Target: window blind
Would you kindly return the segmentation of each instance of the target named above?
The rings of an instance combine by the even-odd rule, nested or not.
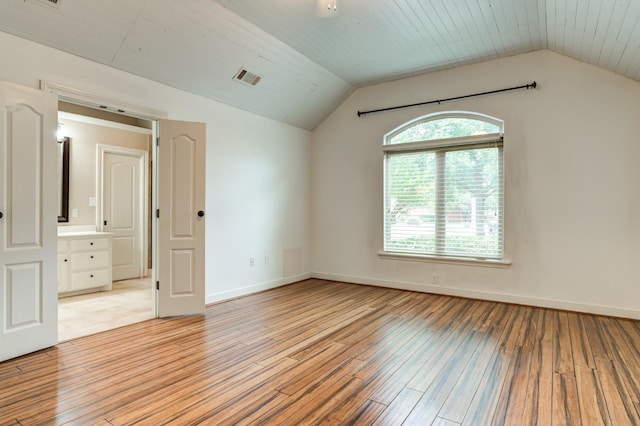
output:
[[[386,149],[385,154],[385,188],[384,251],[455,257],[464,257],[488,259],[501,259],[503,255],[503,166],[502,140],[492,140],[481,142],[474,138],[468,145],[458,144],[446,147],[439,143],[417,147],[409,151]]]

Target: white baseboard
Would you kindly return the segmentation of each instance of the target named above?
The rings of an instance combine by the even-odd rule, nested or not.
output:
[[[275,288],[311,278],[311,273],[305,273],[280,279],[263,282],[248,286],[222,292],[208,294],[204,303],[209,304],[231,299],[238,297],[247,295],[258,292]]]
[[[419,284],[381,280],[370,278],[328,273],[312,272],[311,277],[313,278],[391,288],[421,292],[478,299],[555,309],[610,316],[634,319],[640,319],[640,311],[618,308],[609,306],[597,305],[566,301],[531,297],[492,292],[450,288],[425,284]]]

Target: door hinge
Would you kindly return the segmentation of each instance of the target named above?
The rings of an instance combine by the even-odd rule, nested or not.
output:
[[[160,211],[158,208],[156,211],[156,218],[160,218]]]
[[[156,290],[159,290],[159,281],[156,281]]]
[[[104,226],[107,226],[107,220],[104,220]]]
[[[156,146],[159,146],[160,141],[160,137],[157,137],[156,140]]]

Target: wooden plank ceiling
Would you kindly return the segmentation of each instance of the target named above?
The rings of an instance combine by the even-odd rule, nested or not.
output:
[[[336,11],[327,7],[333,0],[93,0],[59,0],[57,6],[50,6],[48,0],[3,0],[0,4],[0,30],[252,112],[306,129],[313,129],[357,87],[540,49],[547,49],[640,81],[640,0],[336,0]],[[255,88],[235,82],[231,78],[241,67],[262,76],[262,81]]]

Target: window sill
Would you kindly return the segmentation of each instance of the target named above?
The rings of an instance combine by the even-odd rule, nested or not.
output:
[[[426,255],[402,253],[379,251],[378,256],[383,259],[397,260],[418,261],[451,264],[498,268],[509,268],[513,262],[507,260],[474,259],[472,258],[441,257],[430,255]]]

